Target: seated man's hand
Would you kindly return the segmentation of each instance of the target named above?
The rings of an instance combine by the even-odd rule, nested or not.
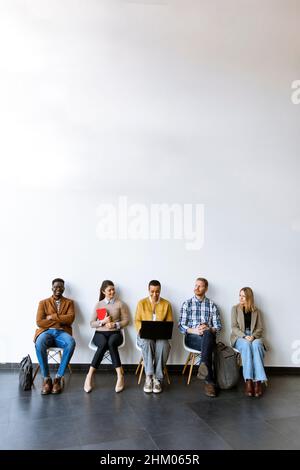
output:
[[[107,323],[106,324],[107,328],[111,329],[115,329],[115,323],[113,322],[109,322]]]
[[[52,320],[52,315],[47,315],[46,318],[48,320]]]
[[[203,335],[204,331],[209,330],[209,328],[207,324],[205,323],[198,325],[198,327],[199,335]]]

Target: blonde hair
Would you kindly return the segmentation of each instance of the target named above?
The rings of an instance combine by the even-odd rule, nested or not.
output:
[[[246,300],[245,307],[246,311],[250,311],[253,312],[256,308],[254,302],[254,295],[252,289],[249,287],[244,287],[240,289],[240,293],[243,292],[246,298]]]

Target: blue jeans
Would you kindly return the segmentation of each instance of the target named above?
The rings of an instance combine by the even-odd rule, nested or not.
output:
[[[261,339],[256,339],[252,342],[248,341],[243,338],[238,338],[234,346],[241,353],[243,369],[243,376],[245,380],[250,379],[256,381],[266,381],[267,379],[264,368],[264,356],[265,352],[263,343]]]
[[[203,335],[191,334],[186,334],[185,342],[186,346],[190,347],[192,349],[196,350],[200,352],[201,350],[201,363],[205,363],[208,370],[208,374],[206,378],[206,383],[214,383],[214,377],[212,364],[213,362],[213,352],[215,345],[215,336],[212,332],[207,330]]]
[[[48,359],[47,349],[51,347],[56,347],[63,348],[63,356],[56,375],[60,377],[64,376],[65,370],[68,365],[71,358],[73,354],[75,347],[75,341],[73,337],[65,331],[57,329],[48,329],[39,335],[36,340],[35,344],[36,352],[40,367],[42,376],[45,378],[50,376],[49,372]]]

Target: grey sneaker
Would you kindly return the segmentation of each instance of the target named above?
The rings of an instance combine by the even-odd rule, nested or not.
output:
[[[154,378],[153,381],[153,393],[161,393],[162,391],[162,389],[160,381],[158,379]]]
[[[197,374],[197,378],[201,380],[205,380],[208,374],[208,369],[205,363],[203,361],[199,366],[198,372]]]
[[[152,393],[153,389],[153,387],[152,378],[150,377],[146,377],[146,378],[143,390],[144,390],[145,393]]]

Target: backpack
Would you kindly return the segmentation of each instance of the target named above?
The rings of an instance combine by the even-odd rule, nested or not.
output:
[[[239,366],[238,359],[239,355],[232,347],[226,346],[223,342],[218,342],[215,349],[214,356],[214,364],[215,376],[216,382],[219,388],[223,390],[229,389],[235,387],[238,383],[240,374],[239,373]]]
[[[21,389],[25,391],[31,390],[31,389],[33,382],[32,377],[32,373],[33,369],[31,360],[30,355],[27,355],[27,356],[23,358],[20,364],[19,379],[19,384]]]

